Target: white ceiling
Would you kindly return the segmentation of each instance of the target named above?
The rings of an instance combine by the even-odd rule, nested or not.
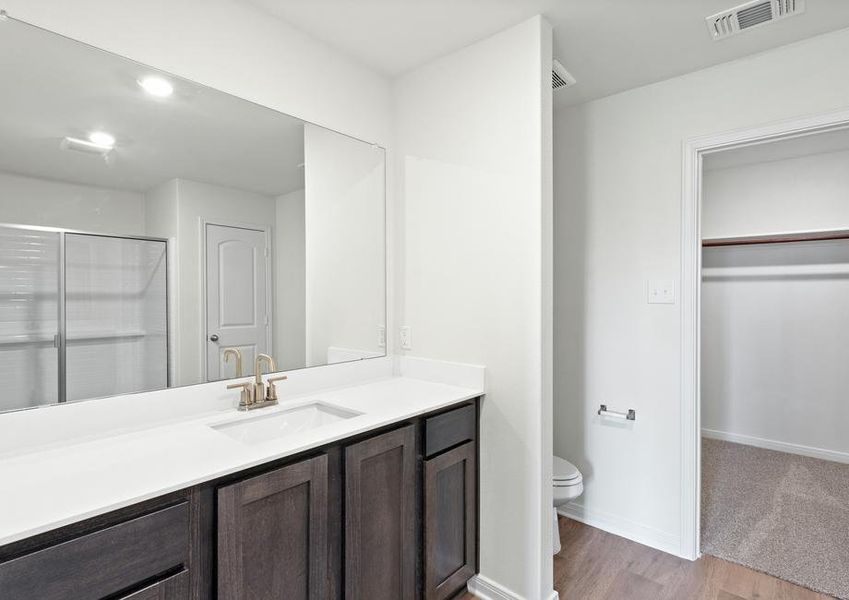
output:
[[[807,0],[807,13],[749,31],[715,43],[709,36],[704,18],[716,12],[740,4],[742,0],[240,0],[277,16],[370,67],[392,77],[486,37],[536,14],[543,14],[554,27],[555,55],[577,79],[578,84],[555,94],[556,105],[578,103],[714,65],[844,27],[849,27],[849,0]],[[494,75],[499,65],[492,65]]]
[[[157,72],[130,61],[10,19],[0,25],[0,171],[75,183],[143,192],[173,178],[183,178],[275,196],[303,187],[303,121],[170,75],[176,93],[167,99],[153,99],[138,86],[137,79]],[[61,149],[60,142],[66,136],[85,139],[92,130],[106,130],[118,139],[108,163],[100,156]]]

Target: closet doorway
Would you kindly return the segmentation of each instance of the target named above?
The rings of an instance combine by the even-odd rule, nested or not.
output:
[[[685,412],[685,432],[694,460],[694,555],[708,554],[759,570],[830,596],[849,599],[849,435],[845,432],[849,419],[849,267],[849,130],[840,119],[834,126],[801,128],[785,125],[787,133],[745,138],[739,143],[703,140],[690,144],[696,176],[684,179],[694,184],[696,227],[690,274],[685,266],[682,296],[686,296],[689,275],[693,293],[685,301],[685,338],[694,370],[695,389],[685,387],[694,397],[689,430]],[[696,330],[686,331],[694,316]]]

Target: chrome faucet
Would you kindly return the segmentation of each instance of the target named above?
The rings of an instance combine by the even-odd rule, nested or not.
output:
[[[285,375],[269,378],[265,384],[262,378],[262,363],[267,361],[270,374],[278,370],[275,361],[271,356],[264,354],[257,354],[255,361],[254,382],[243,382],[227,385],[228,389],[242,388],[238,409],[244,411],[276,405],[278,401],[275,382],[288,379]],[[241,374],[241,357],[239,353],[237,365],[237,369]]]

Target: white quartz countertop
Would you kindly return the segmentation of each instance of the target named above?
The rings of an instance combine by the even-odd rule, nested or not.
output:
[[[388,377],[366,383],[323,390],[284,400],[277,406],[244,413],[232,409],[213,411],[155,425],[145,429],[72,441],[0,459],[0,546],[120,508],[339,440],[447,407],[483,394],[484,390],[404,377]],[[357,416],[323,425],[317,428],[254,444],[241,442],[210,427],[219,423],[269,414],[318,401],[361,413]]]

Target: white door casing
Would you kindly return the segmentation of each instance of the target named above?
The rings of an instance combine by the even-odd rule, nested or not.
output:
[[[206,355],[206,381],[236,377],[235,364],[222,362],[224,348],[235,348],[241,351],[243,358],[244,375],[252,375],[255,356],[259,353],[268,353],[270,349],[269,339],[271,323],[268,293],[270,289],[268,257],[268,236],[265,230],[205,223],[205,290],[206,320],[205,333]]]

